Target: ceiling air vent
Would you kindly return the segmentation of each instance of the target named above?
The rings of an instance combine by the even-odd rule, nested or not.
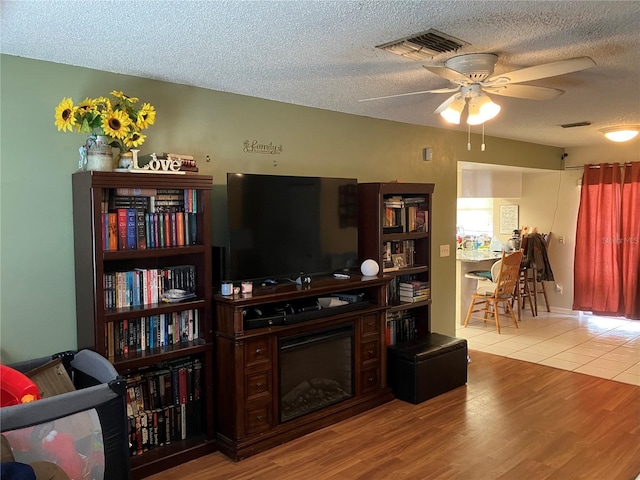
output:
[[[434,29],[430,29],[425,32],[387,43],[376,47],[407,58],[421,61],[426,59],[430,59],[435,55],[446,53],[455,52],[463,46],[470,45],[469,43],[438,31]]]
[[[582,122],[578,122],[566,124],[561,124],[560,126],[563,128],[572,128],[576,127],[587,126],[591,125],[591,122],[587,121],[580,121]]]

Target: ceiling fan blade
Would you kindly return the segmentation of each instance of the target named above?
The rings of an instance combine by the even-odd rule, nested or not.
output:
[[[493,82],[500,78],[507,78],[510,80],[506,83],[518,83],[570,73],[590,68],[596,65],[595,61],[589,57],[578,57],[549,63],[530,67],[494,76],[488,79],[487,83]]]
[[[544,87],[525,85],[517,85],[509,84],[499,86],[485,87],[483,88],[487,93],[504,96],[534,100],[547,100],[559,97],[565,92],[559,89]]]
[[[469,78],[463,74],[444,66],[435,66],[423,65],[423,67],[431,72],[440,76],[454,83],[469,83]]]
[[[398,94],[397,94],[385,96],[360,99],[357,101],[362,102],[376,100],[392,98],[406,96],[423,94],[433,92],[430,90],[426,90],[428,91],[421,91]]]
[[[457,86],[431,90],[427,91],[430,93],[452,93],[460,91],[461,87],[460,85]]]

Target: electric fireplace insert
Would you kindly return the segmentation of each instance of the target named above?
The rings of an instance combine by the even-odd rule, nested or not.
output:
[[[279,381],[280,421],[285,422],[353,397],[354,367],[354,329],[352,323],[279,339]]]

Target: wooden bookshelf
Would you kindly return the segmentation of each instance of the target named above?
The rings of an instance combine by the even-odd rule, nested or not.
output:
[[[387,318],[387,344],[425,335],[431,331],[430,305],[431,267],[431,229],[433,184],[405,183],[358,183],[359,249],[360,262],[370,258],[377,261],[384,276],[390,278]],[[401,284],[411,281],[416,282],[416,292],[429,292],[427,299],[423,294],[420,301],[402,301],[400,293]]]
[[[216,450],[214,426],[213,348],[211,262],[211,232],[210,191],[212,187],[212,177],[192,174],[182,175],[145,174],[141,175],[119,172],[94,172],[76,172],[72,178],[77,330],[78,349],[89,348],[108,358],[122,375],[130,377],[185,359],[197,360],[202,367],[198,413],[202,426],[197,433],[164,446],[157,445],[131,457],[132,478],[141,478]],[[104,199],[116,194],[117,189],[156,189],[194,191],[197,207],[195,214],[196,229],[195,244],[157,248],[131,249],[107,249],[103,235],[103,214],[106,208]],[[157,302],[107,308],[104,277],[105,273],[137,270],[158,270],[183,265],[193,266],[195,274],[193,281],[195,297],[180,303],[163,303],[159,297]],[[151,319],[154,337],[132,343],[127,352],[109,345],[121,340],[122,334],[117,329],[125,322],[141,325],[141,319]],[[161,331],[169,338],[156,319],[168,328],[169,319],[190,314],[191,328],[169,345],[160,336]]]

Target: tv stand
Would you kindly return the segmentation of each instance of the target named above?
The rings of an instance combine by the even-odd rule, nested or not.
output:
[[[353,273],[349,279],[337,279],[332,276],[314,278],[310,285],[303,286],[290,283],[264,288],[255,286],[252,295],[228,297],[214,294],[216,314],[216,353],[217,437],[219,450],[235,460],[242,459],[352,416],[392,400],[394,395],[387,385],[385,335],[385,316],[387,308],[387,287],[389,280],[381,277],[364,277]],[[351,332],[349,364],[352,370],[346,376],[350,381],[351,392],[338,401],[292,418],[287,416],[282,407],[286,389],[280,387],[284,359],[280,358],[281,346],[291,338],[321,336],[332,329]],[[282,323],[267,322],[254,328],[247,328],[246,318],[258,310],[264,315],[282,305],[313,303],[317,298],[340,294],[361,294],[364,300],[335,307],[310,310],[284,315]]]

